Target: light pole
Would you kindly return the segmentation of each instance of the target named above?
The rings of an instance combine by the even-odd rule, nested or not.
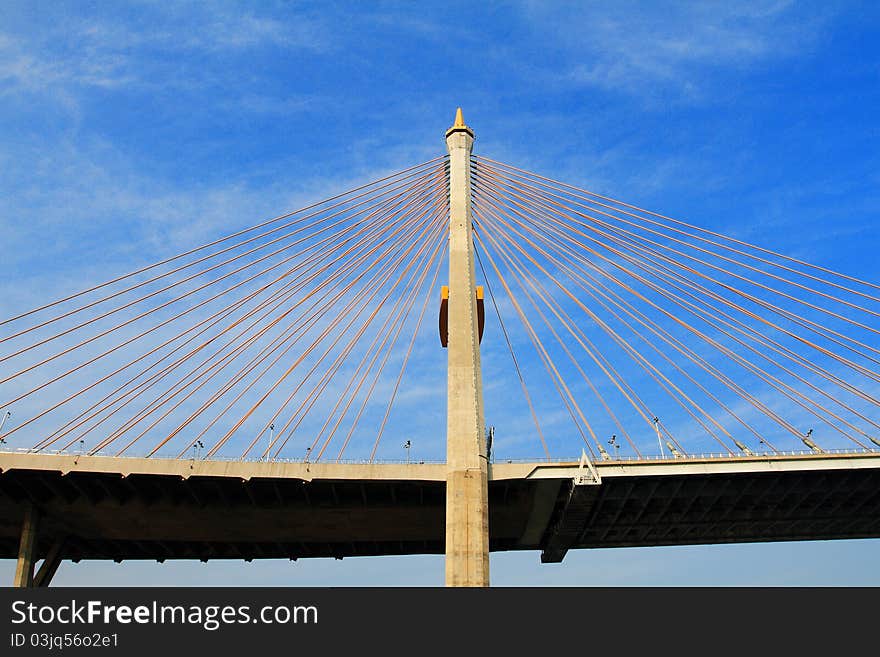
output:
[[[2,430],[4,425],[8,418],[12,415],[11,411],[6,411],[2,418],[0,421],[0,434],[2,434]],[[5,444],[6,442],[4,438],[0,437],[0,444]]]
[[[619,460],[619,452],[620,446],[617,440],[616,434],[613,434],[611,439],[607,442],[614,447],[615,451],[615,460]]]
[[[653,419],[653,422],[657,436],[659,448],[660,448],[660,454],[662,458],[665,458],[665,454],[662,442],[661,433],[659,424],[660,424],[659,418],[655,416]]]
[[[271,450],[274,444],[274,423],[272,423],[269,428],[270,430],[270,438],[269,443],[266,454],[266,459],[267,463],[270,460],[271,456],[270,457]]]

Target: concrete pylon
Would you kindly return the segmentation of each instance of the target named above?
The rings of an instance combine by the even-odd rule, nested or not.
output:
[[[37,508],[32,505],[28,505],[25,510],[21,533],[19,551],[14,578],[13,586],[20,588],[29,588],[33,586],[35,557],[39,516]]]
[[[446,586],[489,586],[488,468],[484,438],[484,419],[472,226],[470,162],[475,133],[465,125],[460,107],[453,126],[446,132],[446,142],[449,154],[449,199],[450,219],[449,242],[448,357],[447,456],[446,531]]]

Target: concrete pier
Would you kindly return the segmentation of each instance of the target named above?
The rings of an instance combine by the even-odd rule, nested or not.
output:
[[[470,175],[470,159],[475,135],[465,124],[459,107],[454,124],[445,134],[449,156],[449,197],[450,219],[449,246],[448,355],[446,533],[446,586],[489,586],[488,470],[484,439],[484,420],[472,226]]]
[[[21,531],[18,556],[13,586],[20,588],[29,588],[33,586],[34,574],[35,553],[39,516],[38,510],[30,503],[26,506]]]

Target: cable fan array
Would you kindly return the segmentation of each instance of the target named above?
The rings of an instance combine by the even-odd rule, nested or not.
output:
[[[424,321],[432,299],[437,303],[448,238],[448,169],[444,156],[235,233],[0,322],[0,412],[14,412],[14,421],[0,425],[0,440],[8,448],[124,456],[327,460],[387,458],[386,435],[411,443],[401,425],[426,433],[437,457],[443,452],[442,420],[446,355]],[[594,458],[682,457],[707,451],[729,456],[788,451],[873,450],[880,446],[879,286],[483,157],[473,157],[471,182],[477,276],[488,291],[486,337],[481,345],[487,421],[497,429],[494,453],[515,451],[518,433],[531,458],[539,444],[546,458],[572,455],[582,447]]]
[[[815,452],[843,449],[876,449],[880,444],[878,355],[879,286],[489,159],[473,156],[472,181],[478,270],[485,278],[534,426],[547,454],[571,436],[579,437],[593,456],[605,459],[658,453],[679,458],[695,451],[737,455],[807,448]],[[567,418],[554,424],[555,443],[550,446],[541,419],[548,414],[534,400],[545,390],[554,390],[557,400],[544,405],[564,409]],[[535,357],[523,359],[523,349]]]
[[[295,453],[314,459],[342,459],[354,437],[360,437],[359,458],[375,459],[445,255],[447,227],[447,164],[444,156],[233,234],[0,322],[0,408],[15,415],[0,436],[5,445],[39,452],[75,450],[89,454],[276,459]]]

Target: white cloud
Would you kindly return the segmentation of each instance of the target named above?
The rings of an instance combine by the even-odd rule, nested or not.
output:
[[[59,17],[45,29],[32,31],[23,36],[0,32],[0,94],[7,95],[23,92],[42,92],[57,96],[83,89],[102,89],[128,87],[143,89],[163,89],[211,84],[211,74],[204,68],[184,64],[187,58],[197,55],[220,58],[270,49],[276,52],[306,51],[312,54],[326,52],[332,47],[324,26],[308,15],[297,16],[296,20],[282,21],[227,6],[218,7],[155,5],[143,21],[125,21],[109,18]]]
[[[563,6],[529,2],[522,7],[535,35],[549,52],[557,51],[562,54],[559,70],[555,73],[564,84],[580,84],[650,96],[660,87],[669,88],[687,98],[701,95],[702,71],[718,67],[747,68],[760,61],[810,52],[827,18],[827,10],[804,17],[789,0],[744,3],[638,3],[631,2],[582,4]]]

